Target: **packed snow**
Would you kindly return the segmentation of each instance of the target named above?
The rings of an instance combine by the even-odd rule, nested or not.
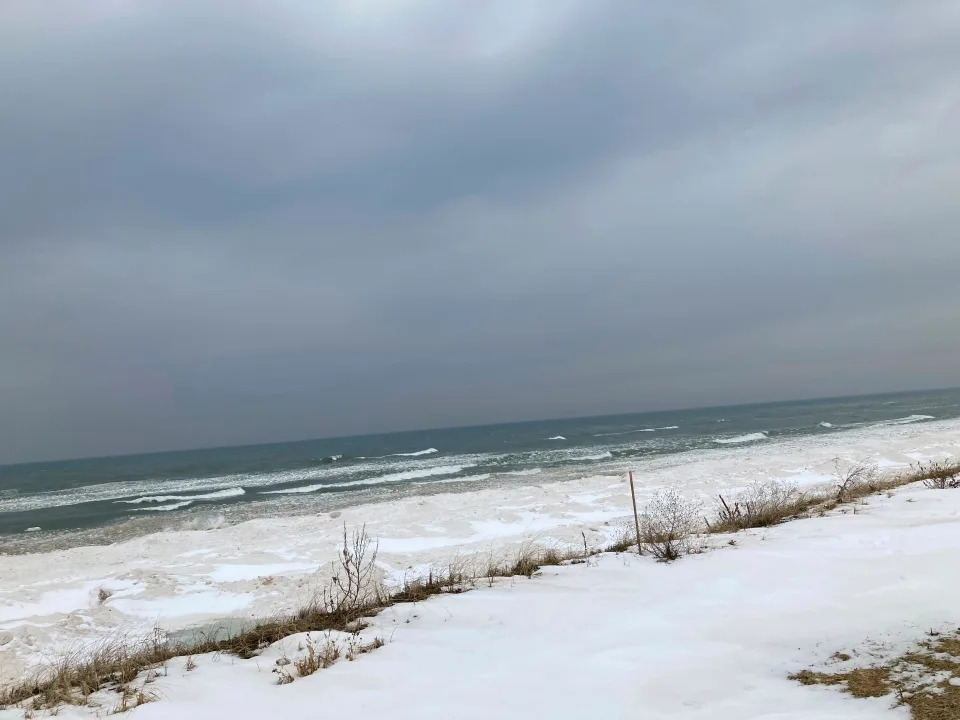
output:
[[[634,555],[604,556],[583,565],[544,569],[539,577],[506,581],[420,604],[396,606],[375,618],[365,637],[383,636],[387,646],[288,685],[276,686],[272,658],[296,652],[301,639],[291,638],[252,661],[202,656],[197,671],[186,673],[176,659],[152,686],[161,699],[136,710],[137,716],[191,718],[300,717],[314,705],[330,716],[489,718],[493,717],[816,718],[904,718],[888,699],[857,700],[831,689],[805,687],[787,680],[788,673],[827,661],[830,654],[874,638],[893,648],[910,646],[930,628],[957,627],[960,575],[951,571],[960,542],[960,490],[937,491],[914,485],[829,515],[735,535],[735,546],[718,536],[709,539],[713,549],[666,566]],[[146,631],[156,623],[171,631],[216,619],[260,617],[297,606],[322,577],[344,527],[366,526],[380,540],[382,568],[393,578],[459,555],[512,546],[525,540],[576,543],[582,530],[593,547],[605,542],[627,515],[630,493],[622,477],[600,476],[576,481],[491,489],[350,508],[339,517],[268,519],[207,531],[164,533],[105,547],[68,549],[37,556],[0,556],[0,669],[5,683],[65,647],[112,633]],[[641,506],[658,488],[675,487],[704,500],[745,487],[759,478],[779,478],[805,486],[829,482],[833,458],[868,459],[894,469],[923,459],[960,457],[960,421],[838,432],[810,442],[767,442],[638,466],[635,476]],[[90,709],[69,708],[63,717],[90,717]],[[106,602],[97,600],[100,587],[111,592]],[[12,710],[0,713],[2,720],[23,715]]]

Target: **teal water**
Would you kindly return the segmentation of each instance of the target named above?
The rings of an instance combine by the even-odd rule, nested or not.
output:
[[[477,489],[485,485],[528,482],[532,474],[542,481],[620,472],[641,459],[697,450],[714,450],[786,438],[823,435],[878,424],[909,424],[960,417],[960,389],[939,391],[529,422],[326,439],[299,442],[16,465],[0,466],[0,552],[33,538],[57,536],[83,542],[117,538],[119,532],[143,532],[182,527],[202,527],[259,516],[307,513],[408,494]]]

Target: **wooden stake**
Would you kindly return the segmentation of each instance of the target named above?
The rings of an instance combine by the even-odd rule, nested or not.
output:
[[[640,536],[640,529],[636,501],[634,483],[632,470],[629,473],[629,479],[635,524],[636,534],[638,549],[638,554],[642,554],[642,548]]]

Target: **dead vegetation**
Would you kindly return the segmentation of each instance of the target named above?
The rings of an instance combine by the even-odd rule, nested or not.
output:
[[[340,658],[340,646],[328,635],[323,645],[318,648],[308,633],[305,643],[306,649],[306,655],[293,663],[299,677],[306,677],[321,669],[325,669],[333,665]]]
[[[747,529],[772,526],[799,515],[810,508],[810,497],[798,491],[796,487],[780,481],[774,480],[767,482],[757,482],[739,494],[729,503],[720,494],[716,517],[713,522],[706,521],[708,531],[715,533],[734,532]]]
[[[960,463],[933,462],[914,466],[904,472],[883,476],[875,466],[863,461],[847,463],[836,457],[834,461],[835,485],[833,489],[801,492],[794,486],[776,480],[756,482],[729,501],[721,495],[714,519],[705,518],[707,533],[728,533],[747,529],[772,526],[788,520],[816,515],[822,515],[843,505],[850,505],[873,495],[917,482],[923,482],[926,487],[940,489],[960,487]]]
[[[917,473],[924,476],[924,485],[930,489],[956,489],[960,488],[960,463],[955,462],[935,461],[925,466],[921,465],[918,468]]]
[[[700,529],[699,508],[674,488],[657,493],[641,514],[639,519],[640,527],[640,539],[644,550],[648,550],[658,561],[669,562],[691,552],[693,539]]]
[[[890,696],[894,706],[906,706],[915,720],[957,720],[960,716],[960,629],[957,632],[943,637],[933,632],[930,639],[919,644],[917,648],[877,667],[857,668],[842,672],[828,672],[805,670],[793,674],[788,677],[805,685],[835,686],[857,698]],[[837,653],[834,658],[850,661],[851,655]]]

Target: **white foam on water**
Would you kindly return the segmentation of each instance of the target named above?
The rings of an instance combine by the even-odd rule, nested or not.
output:
[[[183,501],[192,502],[200,500],[210,500],[223,499],[241,496],[245,494],[245,490],[241,487],[237,487],[204,494],[184,496],[186,495],[171,495],[145,496],[133,499],[115,501],[118,503],[137,504],[144,503],[159,503],[175,501]]]
[[[442,466],[418,470],[405,471],[362,480],[339,483],[316,484],[307,486],[262,492],[261,494],[269,495],[298,494],[310,493],[325,489],[375,485],[387,483],[398,482],[439,475],[448,475],[458,473],[475,465],[466,465],[464,466]]]
[[[646,428],[610,433],[595,434],[594,437],[603,437],[616,436],[639,433],[647,433],[668,430],[674,430],[679,429],[679,426],[673,425],[675,426],[668,426],[652,428]]]
[[[715,438],[714,441],[719,444],[739,444],[755,442],[769,439],[765,432],[759,432],[728,438]]]
[[[553,437],[547,438],[550,440],[566,440],[566,438],[564,436],[558,435]]]
[[[820,427],[827,428],[832,428],[835,426],[831,423],[827,422],[821,422],[818,424]]]
[[[486,473],[484,474],[472,475],[461,477],[449,478],[437,480],[425,480],[414,483],[420,485],[436,485],[484,481],[490,478],[492,474]]]
[[[141,512],[145,511],[160,512],[176,510],[190,505],[194,502],[190,500],[177,502],[167,505],[148,506],[132,509],[133,512]]]
[[[910,416],[877,423],[879,425],[900,425],[909,424],[929,420],[935,420],[934,416],[916,414]]]
[[[397,453],[386,456],[387,457],[416,457],[433,454],[437,453],[439,451],[435,448],[428,448],[428,449],[407,453]]]
[[[609,459],[612,458],[612,454],[609,450],[604,452],[596,455],[578,456],[569,459],[576,461]]]

